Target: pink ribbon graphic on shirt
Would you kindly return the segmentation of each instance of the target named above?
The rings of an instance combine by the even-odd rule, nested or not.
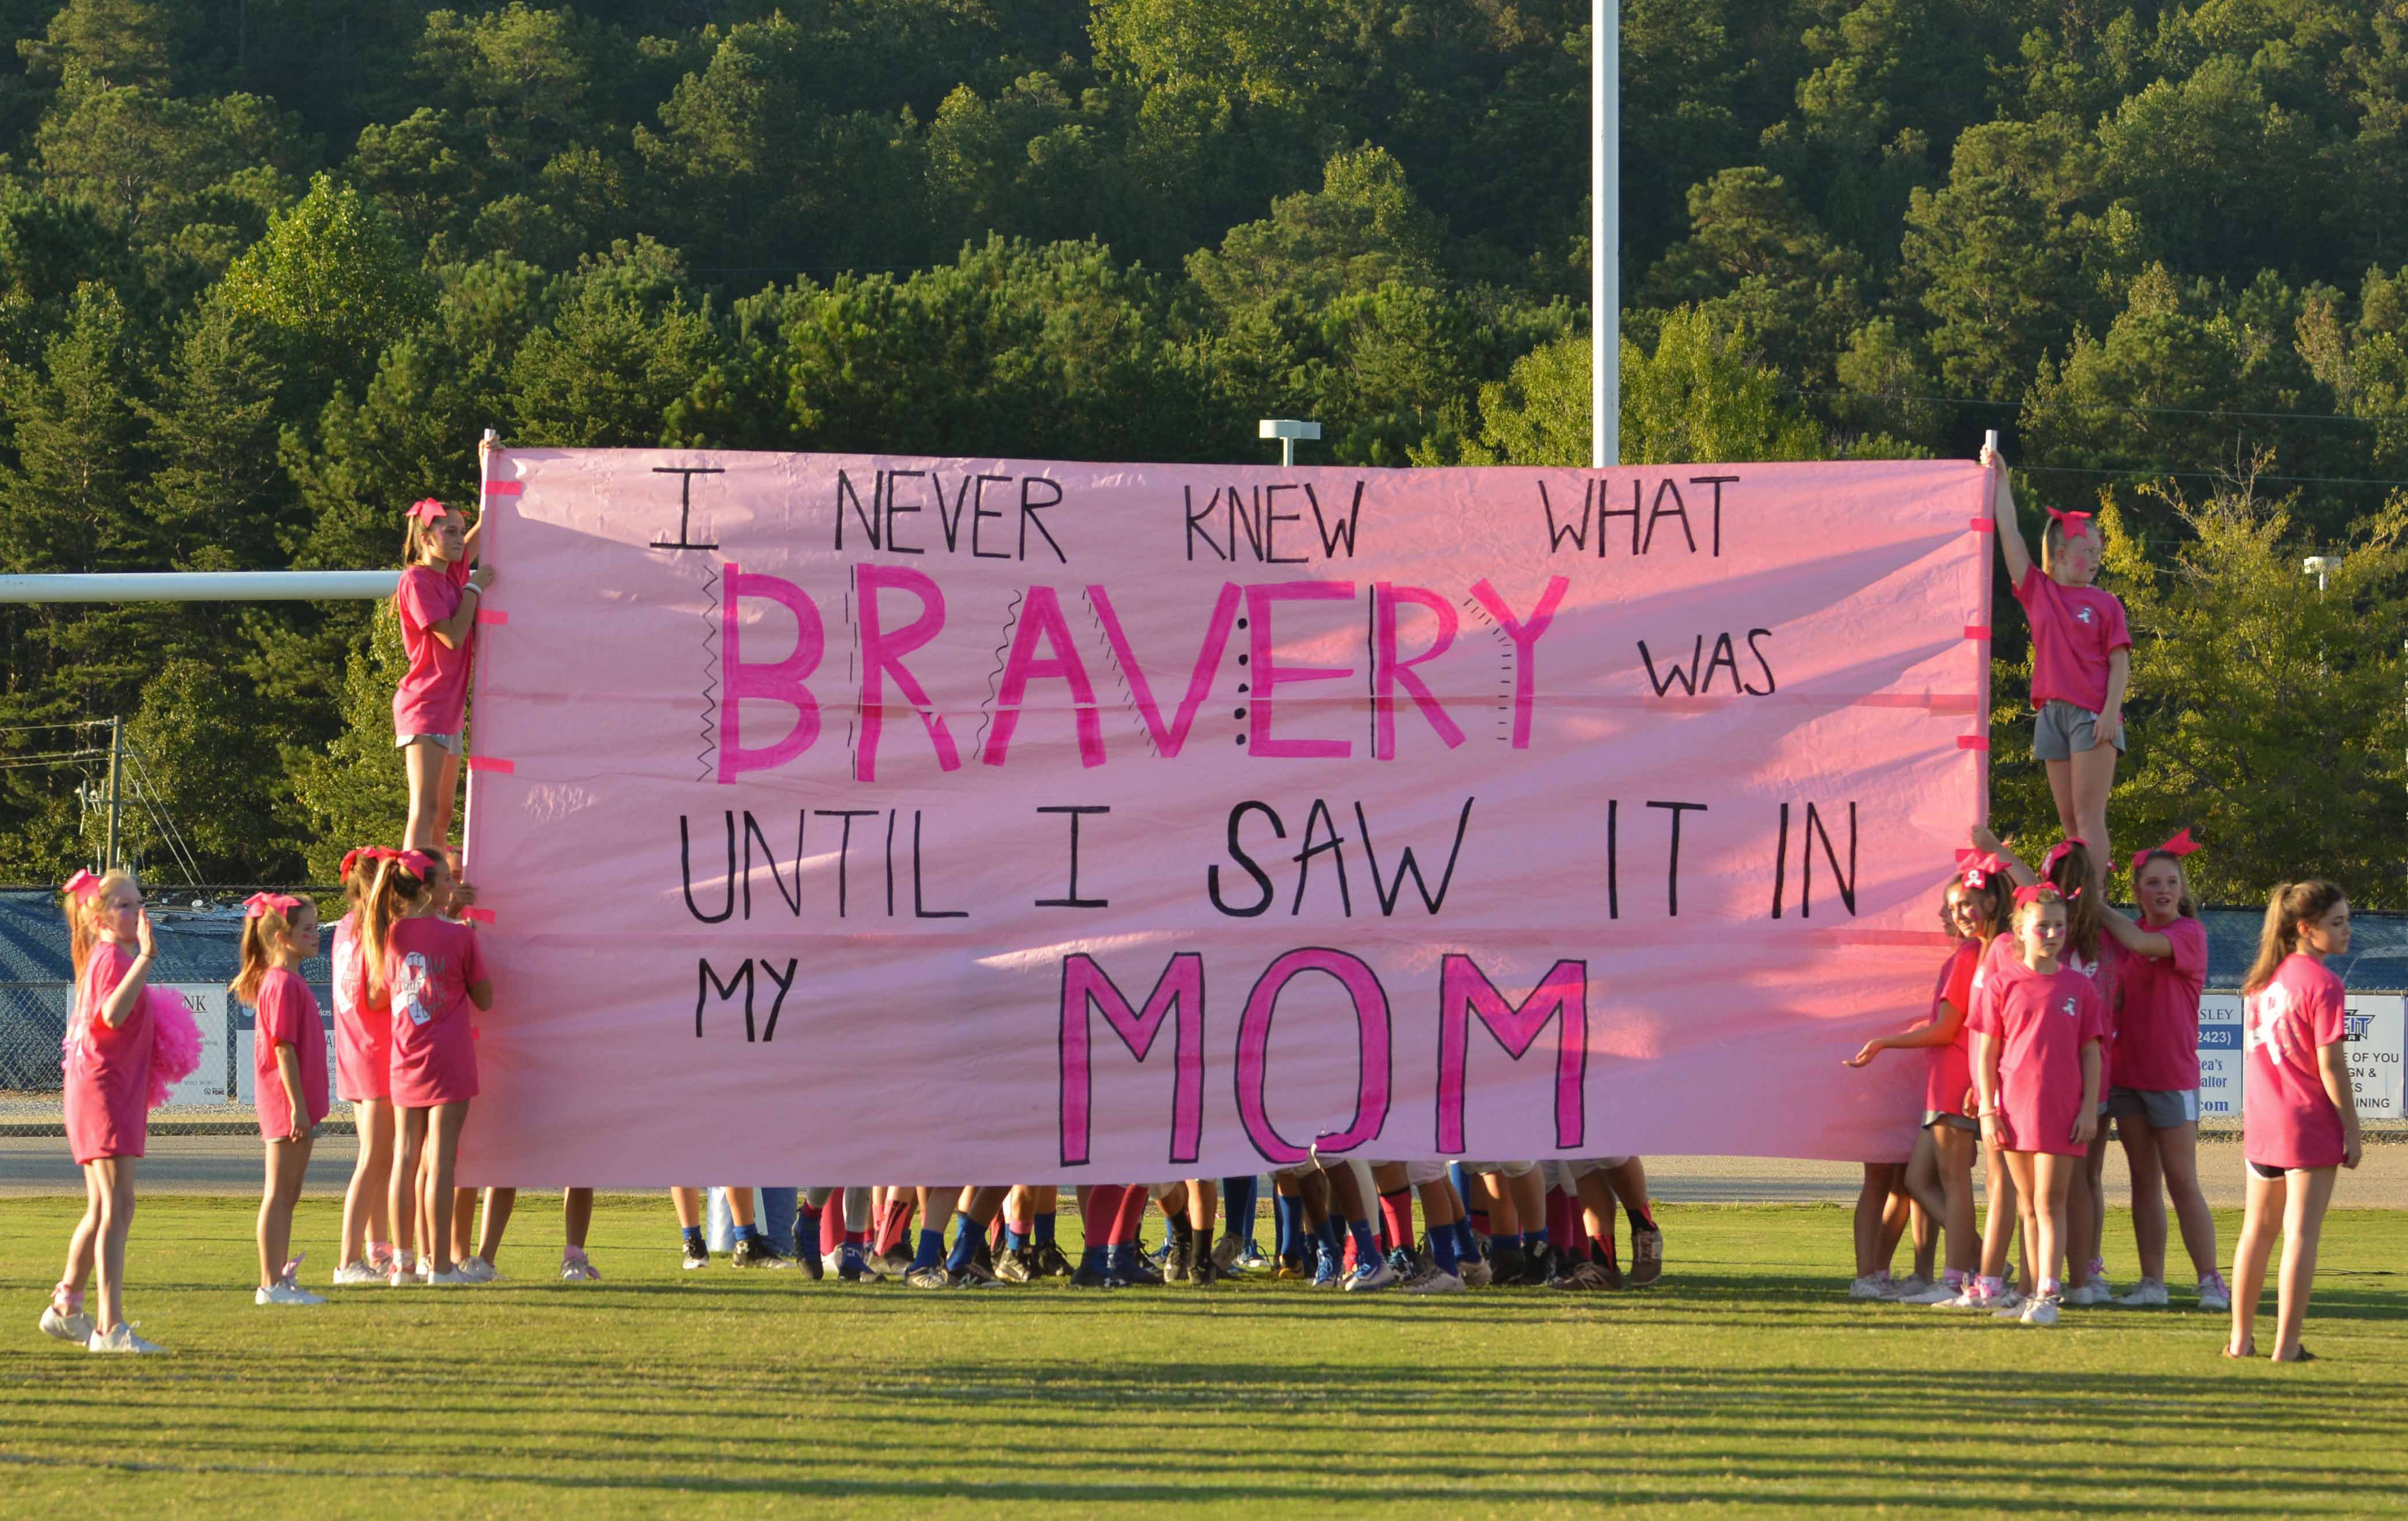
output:
[[[79,898],[87,898],[98,894],[101,880],[87,869],[79,868],[61,887],[62,895]]]
[[[2069,540],[2088,537],[2093,514],[2086,512],[2070,512],[2052,509],[2045,509],[2050,518],[2057,524],[2064,539]]]
[[[2157,847],[2137,852],[2131,859],[2131,869],[2135,877],[2152,856],[2162,854],[2172,856],[2179,859],[2200,849],[2200,845],[2190,838],[2190,828],[2186,827]]]

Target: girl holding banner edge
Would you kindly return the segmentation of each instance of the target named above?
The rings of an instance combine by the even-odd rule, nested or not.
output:
[[[2031,702],[2036,713],[2033,755],[2044,763],[2063,833],[2068,839],[2087,840],[2095,852],[2093,891],[2103,890],[2110,839],[2105,811],[2118,757],[2127,746],[2122,709],[2129,674],[2130,636],[2121,600],[2093,585],[2100,567],[2101,546],[2091,514],[2048,510],[2040,563],[2035,565],[2021,534],[2006,464],[1994,447],[1984,447],[1980,463],[1997,472],[1997,535],[2004,564],[2029,623],[2033,659]]]
[[[404,846],[408,849],[433,852],[447,842],[465,744],[465,717],[477,612],[493,575],[491,567],[468,568],[478,555],[483,523],[469,526],[461,512],[430,496],[408,509],[403,568],[393,601],[409,665],[392,700],[396,747],[404,752],[409,791]]]

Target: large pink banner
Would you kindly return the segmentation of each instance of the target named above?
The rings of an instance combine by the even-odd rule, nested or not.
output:
[[[1398,471],[603,451],[512,451],[494,459],[485,553],[498,575],[480,626],[468,837],[495,988],[463,1178],[526,1185],[1129,1181],[1253,1171],[1320,1153],[1403,1159],[1684,1153],[1902,1158],[1919,1110],[1920,1060],[1839,1066],[1864,1038],[1922,1014],[1942,954],[1935,899],[1985,793],[1987,478],[1970,463],[1895,463]]]

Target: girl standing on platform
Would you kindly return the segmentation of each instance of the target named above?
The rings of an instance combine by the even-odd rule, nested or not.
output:
[[[1938,974],[1929,1019],[1913,1030],[1870,1040],[1846,1065],[1862,1068],[1884,1049],[1922,1049],[1928,1052],[1921,1129],[1906,1180],[1908,1187],[1944,1228],[1946,1268],[1940,1282],[1901,1297],[1908,1302],[1937,1304],[1957,1299],[1977,1271],[1981,1254],[1970,1176],[1979,1135],[1978,1123],[1964,1113],[1965,1097],[1972,1085],[1967,1021],[1974,979],[1985,952],[2005,925],[2003,890],[2008,882],[2004,864],[1995,854],[1982,854],[1968,861],[1945,893],[1942,913],[1943,928],[1958,941]]]
[[[47,1335],[82,1342],[93,1352],[155,1353],[164,1349],[136,1336],[123,1318],[122,1295],[126,1245],[134,1211],[136,1165],[145,1153],[153,1034],[145,983],[155,957],[155,942],[136,880],[122,868],[99,877],[79,870],[63,888],[77,981],[63,1063],[64,1122],[70,1152],[86,1175],[87,1208],[70,1240],[66,1269],[39,1324]],[[97,1317],[83,1311],[84,1285],[97,1270],[100,1302]]]
[[[265,1149],[265,1180],[256,1232],[261,1273],[253,1302],[263,1306],[310,1306],[326,1302],[294,1283],[287,1267],[294,1212],[308,1169],[315,1127],[328,1109],[325,1035],[317,1000],[296,972],[301,963],[318,953],[319,928],[315,906],[306,898],[259,892],[246,901],[238,975],[229,985],[234,996],[256,1011],[254,1047],[256,1108]]]
[[[390,1093],[400,1112],[399,1143],[388,1201],[397,1234],[412,1232],[419,1205],[426,1221],[423,1249],[432,1263],[426,1283],[444,1285],[469,1283],[452,1259],[454,1170],[460,1136],[479,1084],[468,1008],[490,1009],[493,992],[472,929],[438,917],[444,867],[438,857],[406,850],[381,864],[362,919],[371,977],[388,997],[394,1031]],[[389,1282],[397,1287],[422,1281],[396,1270]],[[421,1152],[432,1157],[421,1179]]]
[[[333,929],[331,960],[335,1018],[337,1094],[351,1102],[359,1140],[355,1167],[344,1198],[340,1258],[332,1279],[337,1286],[384,1282],[394,1270],[393,1224],[387,1212],[397,1119],[390,1098],[392,1024],[380,985],[371,986],[360,926],[362,909],[380,864],[393,853],[369,847],[347,854],[340,873],[349,909]]]
[[[2280,885],[2270,898],[2258,957],[2243,983],[2245,1062],[2244,1152],[2248,1174],[2245,1215],[2232,1267],[2232,1327],[2226,1356],[2255,1356],[2254,1320],[2275,1236],[2286,1240],[2279,1283],[2278,1332],[2271,1356],[2276,1362],[2311,1360],[2300,1338],[2314,1281],[2322,1225],[2340,1167],[2357,1168],[2362,1144],[2347,1055],[2344,983],[2324,963],[2331,955],[2347,954],[2351,940],[2349,903],[2340,888],[2328,882],[2309,881]]]
[[[2067,1227],[2069,1187],[2097,1131],[2104,1019],[2099,991],[2087,977],[2059,964],[2066,926],[2066,902],[2052,885],[2018,888],[2012,924],[2022,955],[1988,980],[1971,1012],[1973,1072],[1984,1139],[2002,1151],[2021,1198],[2029,1239],[2036,1244],[2036,1295],[2028,1304],[1998,1313],[2040,1327],[2056,1325]]]
[[[2197,1278],[2200,1308],[2218,1312],[2230,1308],[2229,1291],[2218,1268],[2214,1222],[2197,1178],[2197,1134],[2200,1074],[2198,1055],[2199,1014],[2208,960],[2207,938],[2188,894],[2182,857],[2197,849],[2186,829],[2163,845],[2133,857],[2134,893],[2143,918],[2137,923],[2102,902],[2104,925],[2125,953],[2120,961],[2122,1005],[2117,1014],[2109,1107],[2130,1168],[2133,1225],[2142,1276],[2139,1285],[2114,1302],[2132,1307],[2165,1306],[2166,1206],[2169,1195]]]
[[[2014,500],[2003,460],[1994,449],[1984,448],[1982,465],[1998,472],[1997,529],[2002,558],[2029,624],[2033,657],[2034,755],[2044,763],[2064,836],[2089,841],[2101,872],[2110,855],[2106,808],[2118,756],[2128,747],[2122,710],[2128,677],[2130,639],[2125,610],[2117,598],[2093,585],[2100,566],[2101,545],[2090,514],[2049,510],[2040,564],[2032,561],[2018,524]],[[2093,893],[2103,889],[2103,874],[2089,884]]]
[[[491,567],[468,568],[478,555],[482,522],[469,527],[461,512],[429,497],[408,509],[402,573],[394,599],[408,666],[392,702],[397,747],[405,752],[409,806],[404,845],[412,850],[436,851],[448,839],[464,744],[465,717],[476,613],[493,576]]]

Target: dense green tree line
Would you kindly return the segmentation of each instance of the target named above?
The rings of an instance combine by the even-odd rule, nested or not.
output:
[[[518,441],[1196,459],[1255,458],[1254,418],[1316,416],[1338,461],[1395,465],[1585,459],[1586,0],[616,0],[459,10],[386,0],[0,0],[21,62],[0,99],[0,571],[390,565],[401,503],[466,492],[482,427]],[[2358,570],[2327,589],[2315,671],[2363,698],[2319,728],[2334,806],[2371,814],[2329,869],[2396,861],[2408,846],[2401,704],[2365,695],[2400,686],[2393,484],[2408,469],[2408,4],[2338,0],[1625,0],[1625,452],[1647,459],[1970,453],[1985,427],[2006,429],[2028,497],[2070,507],[2108,499],[2142,637],[2128,806],[2143,819],[2243,807],[2271,760],[2245,682],[2218,695],[2214,630],[2300,628],[2298,552],[2351,549]],[[365,608],[0,610],[0,875],[43,879],[90,851],[89,767],[36,760],[92,741],[66,723],[123,714],[150,789],[126,825],[145,851],[221,880],[317,874],[398,795],[379,735],[390,651]],[[2005,710],[1996,768],[2006,823],[2049,817]],[[2219,771],[2205,752],[2238,724],[2251,765]],[[2260,861],[2215,882],[2241,894],[2278,868]]]

